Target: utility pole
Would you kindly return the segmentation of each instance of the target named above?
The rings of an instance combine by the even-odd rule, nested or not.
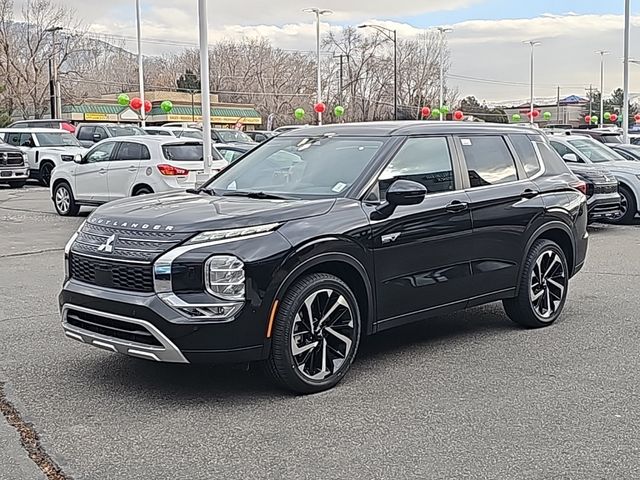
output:
[[[339,60],[339,105],[344,106],[343,83],[343,59],[346,57],[348,60],[348,55],[344,54],[340,54],[338,55],[334,55],[334,58],[338,58]]]
[[[321,46],[320,41],[320,19],[321,15],[329,15],[333,13],[333,11],[326,9],[313,8],[303,9],[303,12],[315,14],[316,20],[316,50],[317,72],[317,104],[322,103],[322,95],[320,53]],[[318,125],[322,125],[322,112],[317,112]]]
[[[52,73],[53,81],[52,79],[53,87],[53,101],[51,105],[53,106],[51,113],[51,118],[59,118],[61,115],[61,92],[58,74],[58,44],[56,41],[56,33],[64,28],[57,26],[44,30],[52,34]]]
[[[52,119],[55,118],[56,104],[55,82],[53,74],[53,59],[50,58],[48,63],[49,79],[50,106],[50,115]]]
[[[141,123],[142,127],[146,127],[145,95],[144,80],[143,59],[141,47],[141,9],[140,0],[136,0],[136,19],[137,39],[138,59],[139,81],[139,93],[142,104],[140,112]]]
[[[596,51],[596,53],[600,55],[600,108],[599,121],[599,125],[602,129],[604,122],[604,55],[611,53],[605,50],[604,50]]]
[[[211,174],[212,162],[211,116],[210,93],[209,66],[208,31],[207,0],[198,0],[199,38],[200,53],[201,97],[202,120],[203,134],[203,156],[205,173],[208,178]]]
[[[629,143],[629,138],[628,134],[629,128],[629,48],[630,26],[630,0],[625,0],[624,41],[623,40],[624,50],[623,84],[623,108],[621,111],[623,115],[623,143]]]
[[[560,120],[560,86],[557,86],[557,99],[556,118],[556,122],[558,123],[562,123]]]
[[[442,108],[444,104],[444,82],[445,84],[444,75],[444,56],[445,34],[453,31],[453,28],[440,27],[436,27],[440,34],[440,46],[439,57],[440,69],[439,102],[439,112],[440,110],[439,120],[443,122],[444,118]]]
[[[592,114],[592,110],[593,92],[593,88],[591,84],[590,83],[589,92],[589,116],[593,115]]]
[[[530,124],[533,125],[534,121],[534,115],[533,117],[534,107],[534,47],[541,44],[537,41],[524,41],[523,43],[530,45],[530,110],[529,114],[530,120]]]

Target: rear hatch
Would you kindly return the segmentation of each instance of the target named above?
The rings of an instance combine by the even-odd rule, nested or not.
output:
[[[168,165],[177,169],[176,176],[179,183],[186,186],[195,184],[198,176],[204,174],[203,147],[201,142],[192,142],[173,142],[162,145],[162,152],[164,159],[163,164]],[[228,166],[228,162],[222,158],[218,151],[212,148],[212,169],[214,174]],[[170,171],[170,169],[165,170]]]

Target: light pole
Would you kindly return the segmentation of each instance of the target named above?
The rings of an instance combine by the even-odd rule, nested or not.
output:
[[[136,21],[137,41],[138,59],[139,81],[139,93],[142,104],[140,111],[141,123],[142,127],[146,127],[146,120],[145,103],[143,59],[141,47],[141,7],[140,0],[136,0]]]
[[[317,102],[318,104],[322,102],[322,95],[320,55],[320,19],[321,15],[329,15],[333,13],[332,10],[315,8],[308,8],[303,10],[303,12],[315,14],[316,20],[316,50],[317,72]],[[322,125],[322,112],[317,112],[318,125]]]
[[[529,41],[523,41],[524,44],[530,45],[530,115],[529,113],[530,120],[530,124],[534,124],[534,118],[533,114],[534,110],[534,50],[535,46],[540,45],[541,42],[537,41],[527,40]]]
[[[55,26],[45,30],[47,32],[52,34],[52,78],[52,91],[53,97],[51,103],[51,119],[60,118],[62,109],[61,104],[61,92],[58,74],[58,50],[56,40],[56,32],[63,30],[63,27]]]
[[[203,149],[204,169],[207,179],[211,174],[212,159],[211,120],[210,91],[209,66],[208,31],[207,0],[198,0],[199,35],[200,55],[201,95],[202,124],[203,130]]]
[[[444,44],[445,34],[453,31],[453,28],[441,27],[436,27],[440,34],[440,79],[439,106],[440,114],[439,118],[442,122],[444,119],[442,109],[444,102]]]
[[[398,71],[397,66],[397,31],[394,29],[388,29],[388,28],[373,24],[367,24],[358,26],[358,28],[372,28],[376,30],[387,38],[387,39],[392,41],[394,46],[394,115],[394,120],[398,120],[398,86],[397,75]]]
[[[604,56],[611,52],[604,50],[594,52],[600,55],[600,95],[601,93],[600,103],[599,126],[603,128],[604,110]]]
[[[629,61],[629,48],[630,26],[630,0],[625,0],[624,41],[624,56],[623,79],[623,128],[623,143],[629,143],[628,130],[629,132]]]

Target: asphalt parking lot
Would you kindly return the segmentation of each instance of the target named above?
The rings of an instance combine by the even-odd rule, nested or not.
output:
[[[509,322],[498,303],[387,332],[367,341],[346,380],[334,390],[313,396],[294,397],[274,389],[258,369],[158,364],[112,354],[65,339],[60,327],[56,297],[63,277],[62,249],[83,218],[58,218],[44,188],[31,186],[20,191],[0,187],[0,292],[0,401],[12,405],[40,437],[41,447],[62,469],[61,478],[88,479],[187,479],[416,478],[543,479],[640,478],[640,318],[640,225],[624,227],[597,225],[593,229],[586,268],[574,279],[563,317],[551,328],[529,332]],[[44,478],[30,459],[15,428],[0,417],[0,479]]]

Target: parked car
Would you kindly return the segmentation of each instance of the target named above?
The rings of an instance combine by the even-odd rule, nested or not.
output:
[[[273,131],[263,130],[249,130],[244,133],[248,136],[254,141],[258,143],[261,143],[275,136],[275,134]]]
[[[640,134],[636,133],[631,133],[627,136],[629,137],[629,142],[633,145],[640,145]]]
[[[604,127],[603,128],[583,129],[575,129],[570,131],[570,133],[588,136],[601,143],[608,144],[623,144],[622,130],[618,128]]]
[[[612,149],[592,138],[580,135],[551,136],[549,140],[553,147],[565,161],[597,166],[601,168],[605,168],[613,174],[619,182],[619,193],[621,197],[620,215],[612,220],[617,223],[630,224],[638,212],[638,207],[640,203],[640,162],[626,160]]]
[[[141,128],[135,125],[108,123],[89,123],[85,124],[79,124],[76,131],[76,135],[81,144],[85,147],[90,148],[95,144],[105,139],[117,137],[128,136],[146,135],[147,133]]]
[[[152,127],[144,127],[145,132],[150,135],[171,136],[178,138],[194,138],[200,140],[203,138],[202,131],[198,129],[193,128],[179,127],[167,127],[163,126],[159,127],[154,126]]]
[[[20,148],[27,156],[27,162],[30,172],[30,176],[39,180],[40,184],[49,187],[51,175],[54,169],[66,162],[71,162],[76,154],[87,151],[79,143],[75,136],[68,131],[42,128],[13,128],[0,130],[0,136],[10,145]]]
[[[59,119],[35,119],[31,120],[22,120],[14,122],[6,128],[47,128],[54,129],[65,130],[71,133],[75,133],[76,128],[70,121]]]
[[[608,146],[621,156],[626,160],[635,161],[640,161],[640,145],[628,144],[609,144]]]
[[[211,129],[212,140],[216,143],[228,144],[231,143],[237,143],[256,146],[256,143],[244,132],[239,130],[227,129],[215,128]]]
[[[22,188],[29,177],[29,170],[27,160],[27,155],[23,151],[0,140],[0,184],[5,184],[12,188]]]
[[[202,142],[195,140],[184,140],[171,137],[149,136],[117,137],[105,140],[96,145],[84,155],[77,155],[74,161],[56,169],[52,177],[51,188],[52,201],[58,214],[65,216],[77,215],[81,206],[96,206],[110,201],[132,196],[187,189],[195,186],[198,173],[205,171],[202,156]],[[225,168],[229,163],[214,151],[214,162],[212,166],[215,171]]]
[[[255,146],[244,144],[235,143],[237,144],[216,144],[215,149],[231,164],[235,162],[243,156],[247,152],[255,148]]]
[[[509,318],[529,328],[551,325],[563,311],[571,277],[583,267],[587,248],[585,183],[576,178],[535,129],[460,122],[388,122],[331,125],[290,132],[270,140],[215,176],[200,189],[114,201],[97,209],[67,244],[64,257],[68,272],[59,298],[63,329],[68,338],[115,352],[157,361],[187,363],[264,361],[277,383],[295,392],[310,393],[332,388],[345,376],[358,351],[362,337],[442,313],[502,299]]]
[[[618,181],[613,174],[604,168],[571,161],[566,161],[567,165],[575,175],[586,183],[586,191],[589,219],[589,223],[606,219],[610,220],[620,216],[621,198],[618,192]]]

